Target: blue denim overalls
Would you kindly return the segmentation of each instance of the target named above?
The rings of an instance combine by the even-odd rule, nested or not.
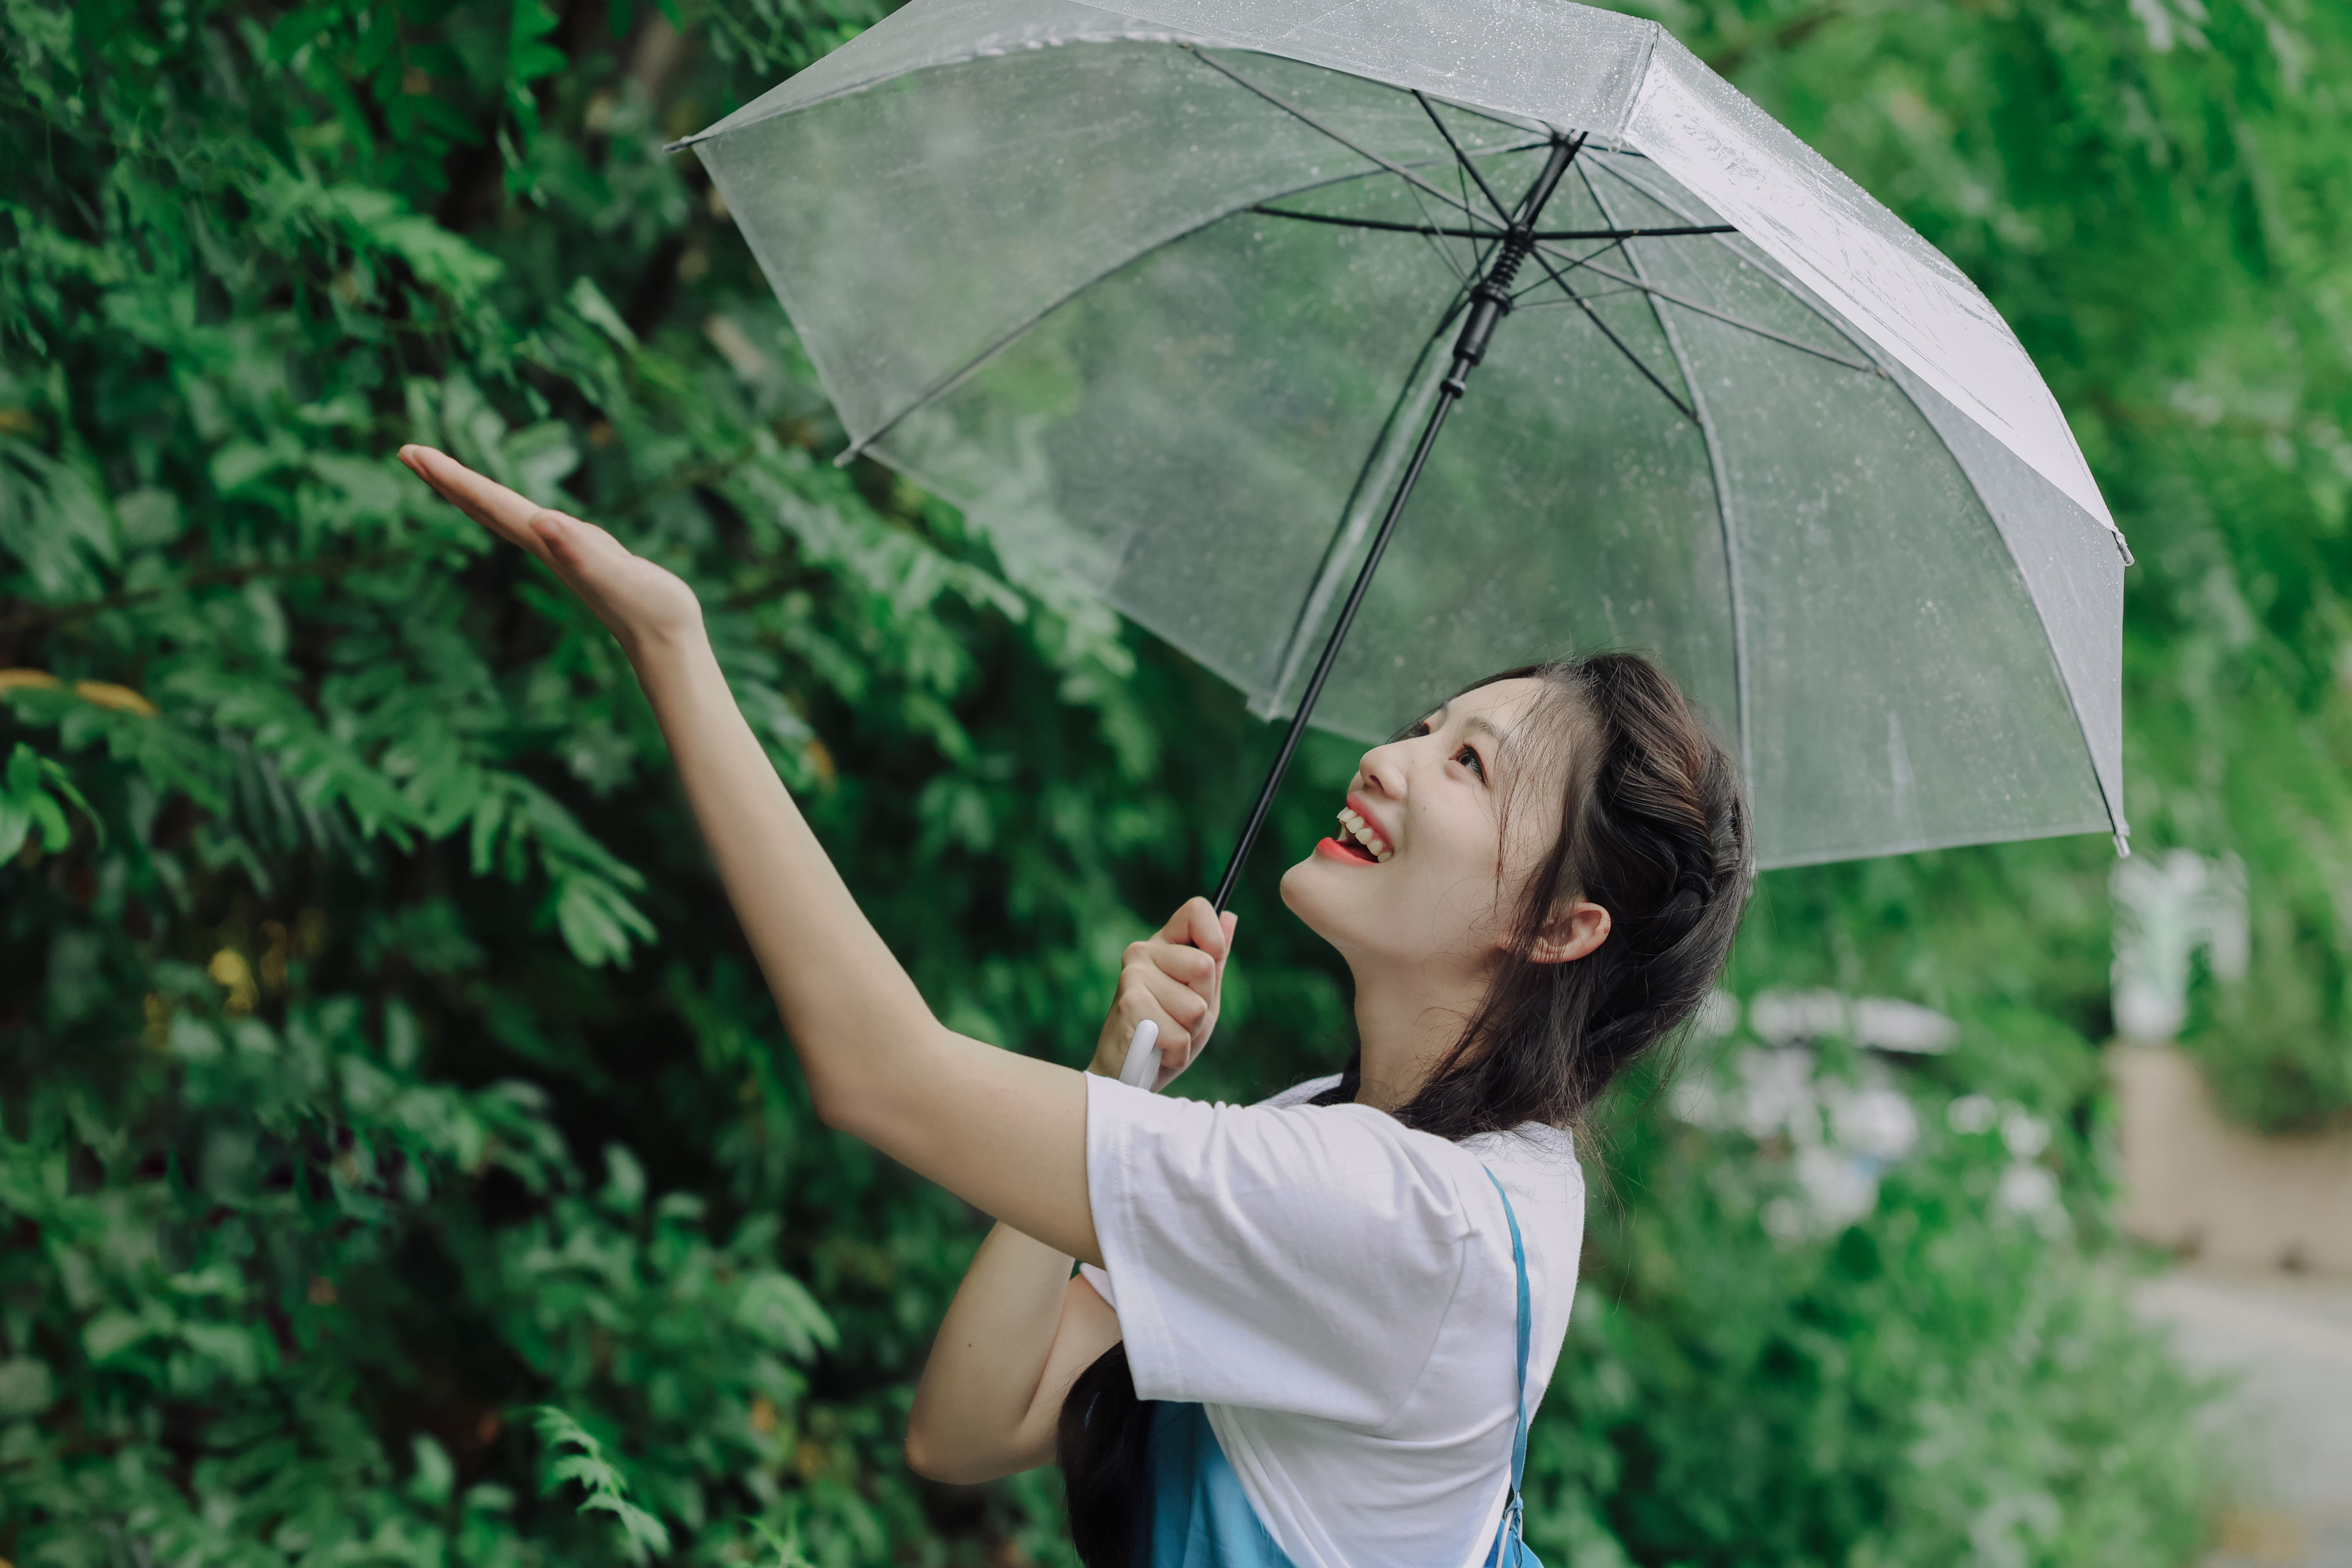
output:
[[[1150,1490],[1149,1534],[1137,1559],[1142,1568],[1296,1568],[1260,1521],[1200,1405],[1167,1402],[1154,1409],[1149,1440],[1146,1484]],[[1521,1487],[1528,1441],[1526,1379],[1530,1337],[1529,1289],[1521,1234],[1507,1195],[1490,1170],[1487,1173],[1503,1201],[1511,1233],[1517,1283],[1517,1415],[1511,1459],[1510,1495],[1494,1541],[1483,1562],[1484,1568],[1541,1568],[1521,1539]]]

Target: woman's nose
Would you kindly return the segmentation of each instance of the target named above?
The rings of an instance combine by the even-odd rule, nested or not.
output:
[[[1366,789],[1394,799],[1402,799],[1404,788],[1404,771],[1397,744],[1392,742],[1370,749],[1360,758],[1359,773]]]

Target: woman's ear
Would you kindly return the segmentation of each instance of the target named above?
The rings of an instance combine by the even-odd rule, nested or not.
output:
[[[1594,951],[1607,939],[1611,930],[1611,916],[1606,909],[1587,900],[1575,899],[1559,910],[1529,951],[1529,959],[1538,963],[1559,963],[1580,959]]]

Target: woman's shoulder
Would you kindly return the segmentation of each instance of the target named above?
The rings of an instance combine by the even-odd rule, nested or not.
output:
[[[1584,1183],[1571,1131],[1531,1121],[1517,1127],[1454,1141],[1408,1128],[1370,1108],[1350,1104],[1317,1107],[1309,1102],[1341,1081],[1338,1073],[1304,1080],[1255,1103],[1251,1110],[1322,1111],[1364,1121],[1370,1129],[1388,1134],[1402,1153],[1416,1157],[1416,1163],[1447,1168],[1475,1186],[1474,1205],[1483,1208],[1488,1190],[1484,1173],[1492,1172],[1513,1194],[1540,1201],[1581,1200]]]

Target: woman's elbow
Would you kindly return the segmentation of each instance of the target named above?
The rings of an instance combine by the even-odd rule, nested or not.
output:
[[[903,1447],[907,1464],[912,1472],[929,1480],[953,1485],[973,1485],[996,1479],[1006,1471],[987,1462],[987,1458],[953,1444],[944,1444],[920,1425],[910,1425]]]
[[[950,1479],[942,1470],[940,1459],[935,1452],[929,1436],[919,1427],[910,1426],[902,1447],[908,1468],[916,1475],[930,1480],[944,1481]]]
[[[808,1074],[811,1109],[824,1126],[872,1144],[886,1121],[875,1088],[847,1074]]]

